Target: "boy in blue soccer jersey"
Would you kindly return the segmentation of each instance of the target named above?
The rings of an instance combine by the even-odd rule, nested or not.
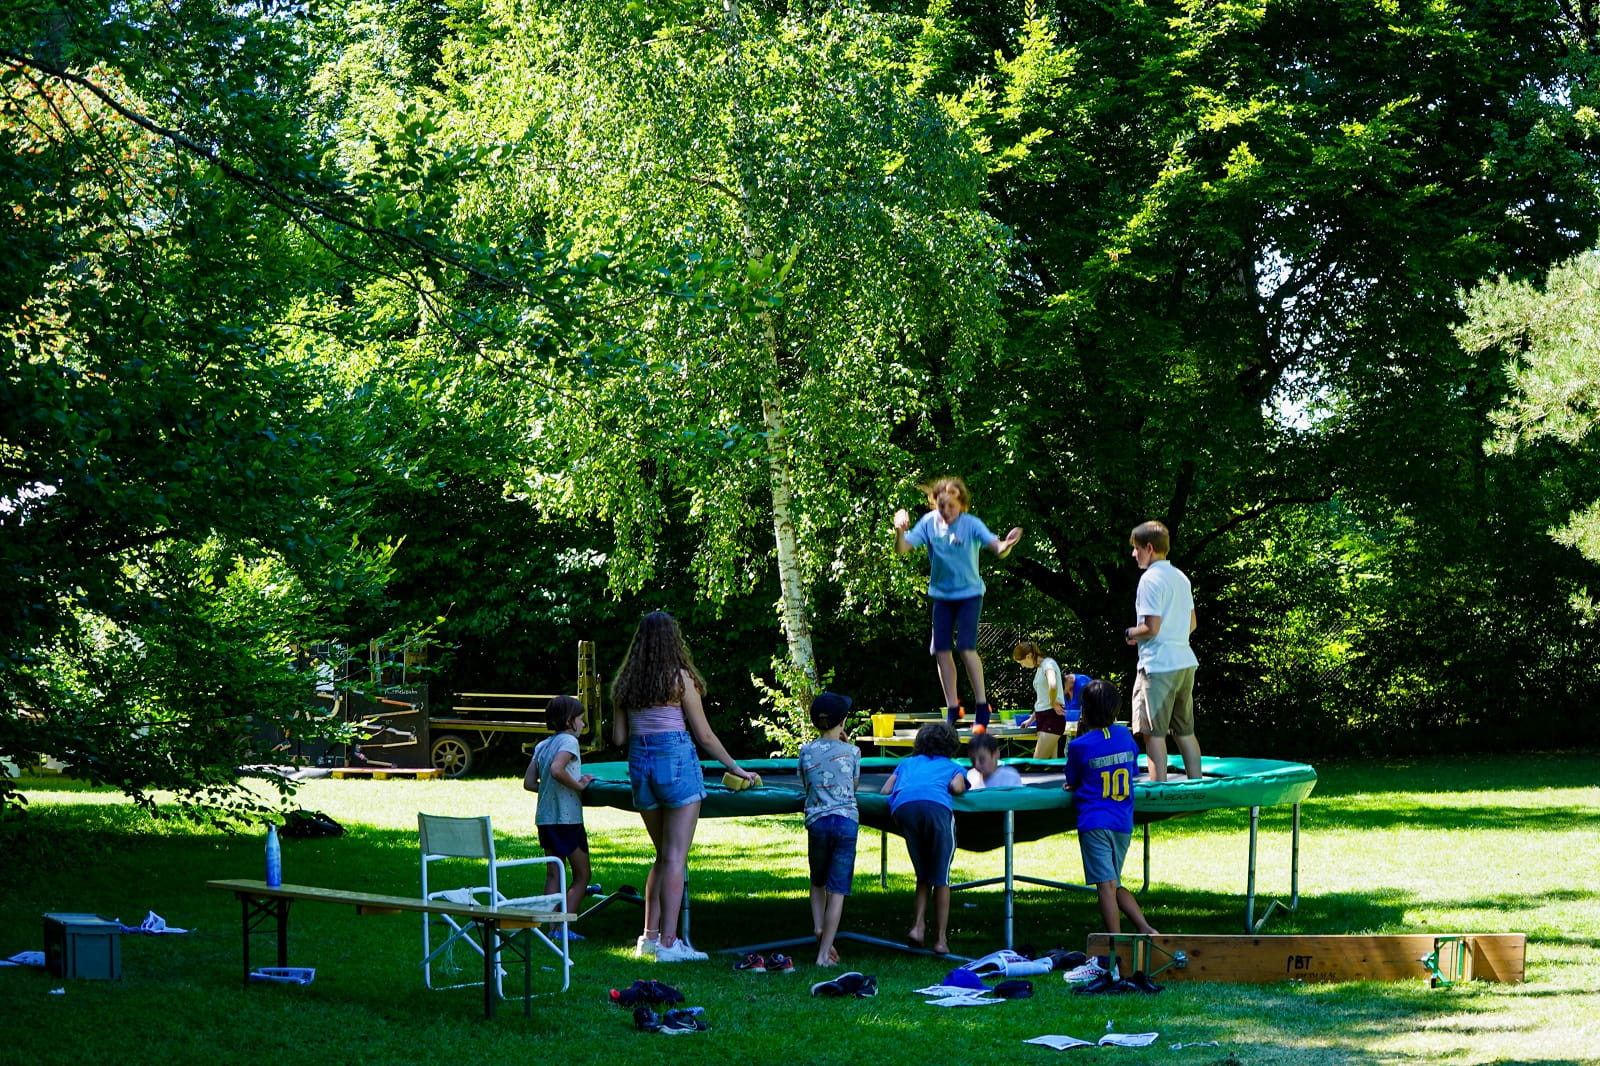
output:
[[[1121,697],[1115,686],[1104,680],[1093,680],[1084,689],[1078,735],[1067,747],[1065,790],[1072,792],[1076,823],[1086,882],[1096,887],[1101,914],[1108,933],[1121,933],[1121,914],[1126,914],[1139,934],[1156,935],[1157,931],[1147,922],[1134,896],[1120,884],[1120,872],[1130,841],[1135,818],[1132,790],[1138,749],[1130,730],[1115,723]],[[1105,968],[1092,962],[1079,970]],[[1097,975],[1086,971],[1078,979],[1088,979]]]

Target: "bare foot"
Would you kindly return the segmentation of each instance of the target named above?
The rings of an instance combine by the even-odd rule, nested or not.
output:
[[[827,965],[838,965],[840,962],[840,957],[835,946],[830,944],[827,954]]]
[[[949,949],[947,943],[943,941],[936,941],[932,948],[933,952],[938,955],[945,955],[949,954]]]
[[[907,934],[907,942],[910,947],[921,950],[924,946],[924,938],[925,930],[921,929],[914,929]]]

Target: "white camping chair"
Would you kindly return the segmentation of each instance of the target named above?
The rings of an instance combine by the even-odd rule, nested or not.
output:
[[[566,906],[566,870],[562,859],[550,857],[497,859],[490,817],[435,816],[419,813],[422,897],[426,900],[490,906],[505,906],[562,913]],[[458,920],[452,915],[423,914],[424,968],[425,986],[430,989],[462,988],[483,984],[480,979],[451,984],[434,984],[433,968],[440,955],[463,943],[475,951],[480,963],[485,949],[480,928],[474,922]],[[483,860],[485,867],[472,866],[470,878],[486,878],[487,883],[442,888],[430,881],[430,864],[449,859]],[[537,864],[539,894],[512,896],[501,888],[500,871]],[[562,992],[569,987],[571,964],[567,922],[557,923],[558,942],[536,927],[529,932],[562,959]],[[559,874],[559,894],[542,893],[547,865],[554,864]],[[495,992],[503,998],[503,968],[497,968]]]

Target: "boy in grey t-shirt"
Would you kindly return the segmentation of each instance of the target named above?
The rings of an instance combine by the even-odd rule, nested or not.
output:
[[[834,942],[840,924],[844,897],[850,895],[855,857],[859,818],[855,793],[860,771],[860,753],[854,745],[843,741],[841,736],[852,702],[848,696],[825,691],[813,698],[810,717],[821,736],[800,748],[799,771],[805,790],[805,823],[807,828],[810,875],[810,898],[814,929],[818,942],[817,966],[838,965],[839,957]]]

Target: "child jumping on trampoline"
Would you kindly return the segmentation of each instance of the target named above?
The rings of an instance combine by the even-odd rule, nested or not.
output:
[[[1003,538],[996,537],[979,518],[969,513],[970,496],[962,478],[945,476],[924,489],[936,505],[913,525],[907,510],[899,509],[893,517],[896,551],[903,556],[916,547],[927,547],[930,561],[929,597],[931,601],[932,633],[930,648],[936,662],[949,722],[953,727],[960,713],[954,653],[960,651],[974,697],[974,732],[986,730],[990,715],[981,660],[976,649],[979,616],[986,587],[978,571],[978,551],[984,547],[1003,559],[1020,540],[1024,529],[1016,526]]]
[[[1133,781],[1139,749],[1129,729],[1115,723],[1121,697],[1116,687],[1105,680],[1092,680],[1085,688],[1078,736],[1068,744],[1063,788],[1072,793],[1077,832],[1086,883],[1095,885],[1102,920],[1109,933],[1121,933],[1121,915],[1126,914],[1139,934],[1159,935],[1145,918],[1134,896],[1120,884],[1120,873],[1134,827]],[[1110,963],[1092,960],[1065,975],[1068,981],[1092,980],[1109,970]]]
[[[798,768],[805,795],[805,824],[807,828],[811,911],[818,945],[817,966],[839,964],[835,941],[841,920],[844,898],[850,895],[859,826],[859,813],[855,794],[860,772],[860,749],[842,739],[842,733],[852,702],[849,696],[823,691],[813,699],[809,715],[820,736],[800,747]]]
[[[566,895],[566,911],[577,914],[585,896],[591,873],[588,840],[583,820],[581,793],[595,778],[582,772],[578,738],[586,727],[585,710],[580,700],[565,695],[552,698],[546,708],[546,725],[553,735],[536,745],[524,777],[524,789],[537,792],[536,823],[541,846],[546,855],[562,859],[571,867]],[[559,890],[559,872],[553,864],[547,867],[545,894],[554,896]],[[582,939],[568,928],[568,939]]]
[[[890,796],[890,812],[905,842],[916,876],[914,920],[906,941],[918,950],[926,944],[928,904],[931,896],[934,907],[934,933],[931,949],[937,954],[949,954],[947,935],[950,899],[949,874],[955,843],[952,796],[966,792],[966,776],[952,757],[959,751],[959,741],[953,726],[936,720],[922,726],[915,737],[912,755],[900,761],[880,791]]]

